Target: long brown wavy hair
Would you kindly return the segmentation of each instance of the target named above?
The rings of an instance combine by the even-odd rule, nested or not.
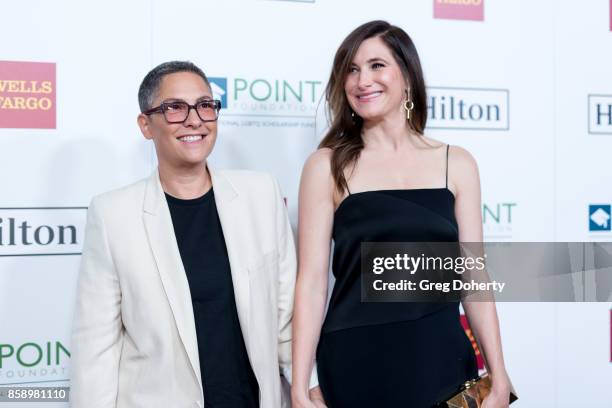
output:
[[[409,99],[415,104],[408,124],[418,135],[423,135],[427,119],[426,88],[419,57],[413,42],[404,30],[385,21],[376,20],[364,24],[358,27],[347,36],[341,44],[335,55],[331,73],[325,92],[331,125],[327,133],[320,143],[319,148],[332,148],[331,170],[338,192],[343,195],[345,188],[348,192],[348,184],[344,174],[345,168],[357,160],[364,145],[361,133],[363,124],[363,120],[353,113],[346,96],[344,86],[353,59],[359,47],[364,40],[374,37],[379,37],[388,47],[392,53],[410,87]]]

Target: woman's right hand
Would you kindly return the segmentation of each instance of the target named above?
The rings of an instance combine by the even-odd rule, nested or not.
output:
[[[292,407],[295,408],[327,408],[326,404],[320,399],[315,399],[314,401],[307,398],[305,399],[301,399],[299,400],[292,398]]]
[[[318,408],[316,404],[309,399],[308,396],[304,395],[300,396],[294,396],[292,393],[292,408]]]
[[[321,392],[320,387],[317,386],[309,391],[308,395],[301,393],[297,393],[292,392],[292,408],[327,408],[327,405],[325,404],[323,396]]]
[[[309,398],[316,408],[327,408],[327,405],[325,403],[323,395],[321,390],[319,386],[317,386],[309,390]]]

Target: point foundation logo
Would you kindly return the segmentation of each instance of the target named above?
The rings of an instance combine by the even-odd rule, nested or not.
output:
[[[517,203],[511,202],[498,202],[496,203],[483,203],[482,210],[483,232],[487,239],[507,239],[512,238],[513,232],[513,226],[512,228],[514,212]]]
[[[220,99],[227,110],[226,115],[297,116],[314,117],[317,103],[321,95],[322,81],[311,80],[267,78],[223,77],[210,77],[210,81],[215,97]]]
[[[220,100],[222,109],[227,109],[227,78],[219,77],[210,77],[208,79],[210,83],[212,92],[214,98]]]
[[[612,205],[608,204],[589,204],[589,231],[594,232],[610,232],[612,229],[612,224],[611,220],[612,214],[612,210],[611,212]]]
[[[484,0],[434,0],[434,18],[439,19],[449,19],[463,20],[484,21]]]
[[[69,378],[69,367],[70,353],[67,347],[59,341],[55,341],[14,343],[0,343],[0,385],[43,382],[56,380],[61,381]]]
[[[209,77],[214,98],[221,100],[222,109],[219,120],[220,126],[243,128],[287,129],[314,128],[317,111],[317,107],[323,91],[322,82],[315,80],[271,78],[225,77]]]
[[[56,63],[28,62],[0,61],[0,128],[23,128],[56,129]]]

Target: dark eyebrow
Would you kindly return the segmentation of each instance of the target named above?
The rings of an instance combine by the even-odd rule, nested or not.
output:
[[[366,61],[369,63],[378,62],[388,63],[385,59],[378,57],[374,57],[376,58],[372,58]]]
[[[185,100],[178,98],[169,98],[164,100],[163,99],[162,103],[181,102],[186,102]],[[196,103],[206,100],[210,100],[208,101],[214,100],[214,98],[210,96],[206,95],[204,96],[202,96],[196,100]]]
[[[383,62],[383,63],[388,64],[388,62],[384,59],[379,57],[375,57],[367,60],[366,63]],[[351,62],[351,67],[354,66],[359,66],[353,62]]]

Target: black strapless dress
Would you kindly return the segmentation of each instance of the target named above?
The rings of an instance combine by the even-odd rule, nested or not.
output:
[[[448,188],[428,189],[388,190],[362,192],[349,195],[340,205],[334,215],[333,239],[335,244],[333,255],[332,271],[336,279],[317,350],[317,366],[320,385],[329,408],[383,408],[392,407],[429,408],[459,388],[462,383],[477,376],[478,372],[473,348],[460,323],[459,303],[361,303],[360,247],[362,242],[458,242],[458,229],[454,214],[454,197]]]

